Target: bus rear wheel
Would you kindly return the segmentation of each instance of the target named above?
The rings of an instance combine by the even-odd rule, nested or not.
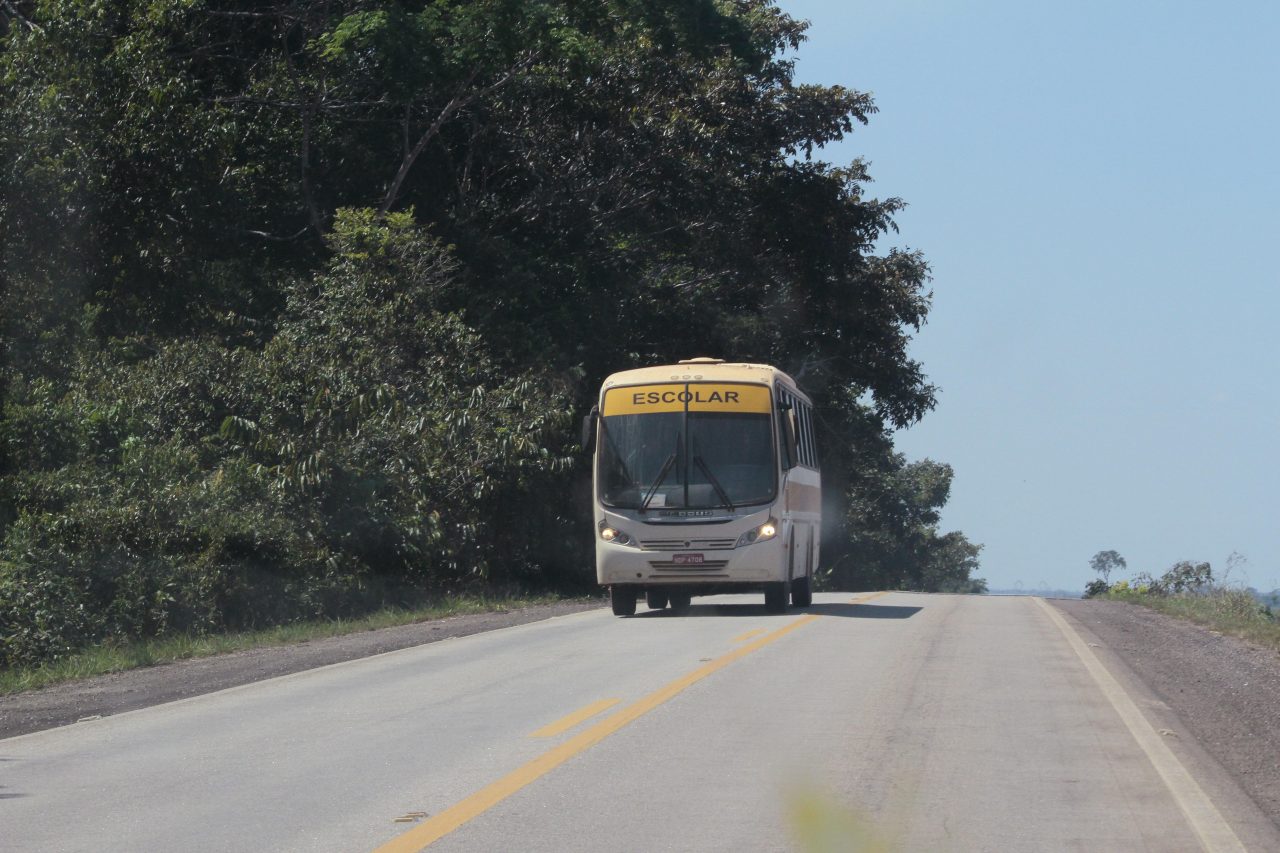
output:
[[[635,587],[622,585],[615,585],[610,587],[610,597],[612,613],[616,616],[633,616],[636,610],[637,594]]]
[[[648,608],[657,610],[665,608],[668,603],[668,598],[667,594],[659,590],[646,590],[646,603]]]
[[[786,611],[790,591],[788,582],[772,582],[764,585],[765,603],[765,607],[768,613],[782,613]]]
[[[809,607],[812,603],[812,588],[810,578],[808,576],[792,580],[791,591],[791,601],[794,607]]]
[[[691,594],[687,592],[674,592],[670,594],[670,604],[672,612],[677,615],[683,615],[689,612],[691,605]]]

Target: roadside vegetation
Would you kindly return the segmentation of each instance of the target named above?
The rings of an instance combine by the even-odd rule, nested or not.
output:
[[[504,588],[581,592],[593,587],[588,470],[574,434],[603,377],[616,370],[703,355],[776,364],[794,375],[816,401],[827,505],[822,547],[828,588],[968,588],[980,546],[937,526],[952,481],[949,465],[898,455],[891,436],[932,409],[936,392],[906,349],[930,310],[929,265],[918,251],[881,248],[904,202],[870,195],[866,163],[826,163],[820,153],[877,112],[870,95],[839,86],[797,85],[793,72],[806,27],[766,0],[570,3],[557,0],[377,1],[246,5],[215,0],[13,0],[0,5],[0,671],[43,666],[95,643],[236,633],[319,619],[343,620],[432,596]]]
[[[83,649],[41,665],[0,670],[0,695],[45,687],[62,682],[178,661],[258,648],[287,645],[442,619],[452,616],[504,611],[564,600],[559,596],[547,594],[527,596],[489,596],[468,595],[444,596],[417,607],[387,607],[357,617],[313,620],[242,632],[185,634],[143,639],[115,639]]]
[[[1102,577],[1088,584],[1084,597],[1126,602],[1151,608],[1175,617],[1195,622],[1220,633],[1232,635],[1280,651],[1280,620],[1273,608],[1278,592],[1262,595],[1255,590],[1231,584],[1226,578],[1216,579],[1209,562],[1180,561],[1157,578],[1144,571],[1133,578],[1110,582],[1111,571],[1126,567],[1126,562],[1114,551],[1102,551],[1092,558],[1091,565]],[[1227,576],[1243,562],[1243,558],[1234,553],[1228,560]]]

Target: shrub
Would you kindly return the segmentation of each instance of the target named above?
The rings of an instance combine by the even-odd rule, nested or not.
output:
[[[1169,592],[1176,593],[1201,591],[1212,586],[1213,580],[1212,571],[1209,562],[1179,561],[1162,576],[1160,584],[1161,588]]]
[[[1109,591],[1110,587],[1105,580],[1098,578],[1087,583],[1084,594],[1085,599],[1104,595]]]

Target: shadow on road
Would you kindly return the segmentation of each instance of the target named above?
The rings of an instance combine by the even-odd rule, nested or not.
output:
[[[817,603],[805,608],[790,608],[783,613],[770,614],[763,605],[739,604],[693,604],[685,615],[679,617],[668,608],[638,612],[633,618],[642,619],[655,618],[744,617],[769,616],[786,617],[809,613],[818,615],[868,619],[907,619],[919,612],[921,607],[844,603]]]
[[[806,608],[802,611],[822,615],[869,619],[909,619],[924,608],[915,606],[900,606],[848,603],[818,603]]]
[[[798,611],[789,611],[783,614],[769,614],[763,605],[748,605],[744,604],[726,605],[705,604],[701,605],[694,603],[684,615],[677,615],[669,608],[637,612],[633,618],[639,619],[650,618],[683,618],[725,616],[739,617],[769,615],[784,616]]]

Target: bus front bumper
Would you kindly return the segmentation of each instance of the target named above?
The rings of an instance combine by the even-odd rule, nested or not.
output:
[[[602,585],[634,584],[644,586],[672,586],[695,585],[720,586],[750,586],[786,580],[785,546],[781,535],[773,539],[730,549],[645,550],[635,547],[597,540],[596,547],[597,580]]]

